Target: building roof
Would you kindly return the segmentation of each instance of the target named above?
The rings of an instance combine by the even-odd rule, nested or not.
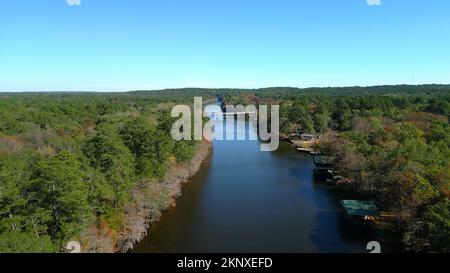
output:
[[[369,216],[378,216],[379,214],[378,209],[374,201],[370,201],[348,200],[342,200],[341,203],[345,210],[348,215],[353,216],[362,216],[360,217]]]
[[[320,155],[315,155],[313,159],[314,164],[318,167],[325,168],[330,168],[333,166],[331,162],[331,158],[330,156]]]
[[[305,137],[315,138],[316,136],[317,135],[309,134],[300,134],[300,136]]]

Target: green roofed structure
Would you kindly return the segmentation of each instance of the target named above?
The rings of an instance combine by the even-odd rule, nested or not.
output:
[[[377,207],[374,201],[370,201],[348,200],[342,200],[341,203],[345,211],[346,216],[352,219],[357,220],[370,221],[374,219],[374,217],[375,217],[379,216],[379,212]]]
[[[333,167],[332,160],[330,156],[320,155],[315,155],[313,159],[313,161],[316,166],[316,168],[323,169],[330,169]]]

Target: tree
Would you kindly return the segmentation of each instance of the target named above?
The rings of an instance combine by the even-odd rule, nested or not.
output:
[[[318,113],[314,114],[314,127],[317,132],[321,133],[325,131],[326,128],[327,130],[331,117],[326,113]]]
[[[333,118],[338,122],[339,128],[339,129],[343,131],[348,130],[351,128],[351,122],[352,112],[349,106],[346,101],[342,99],[338,99],[336,102],[335,109],[333,112]]]
[[[115,203],[116,197],[112,183],[109,183],[105,178],[105,177],[99,170],[89,167],[86,172],[84,179],[88,190],[88,197],[89,203],[96,216],[108,215],[113,207]]]
[[[168,111],[163,111],[158,115],[158,119],[157,123],[158,123],[157,129],[163,131],[166,135],[170,135],[172,126],[173,122],[174,124],[175,119],[171,117],[171,113]]]
[[[34,233],[26,233],[15,231],[8,231],[0,234],[0,253],[49,253],[54,252],[59,250],[55,247],[50,239],[50,237],[45,235],[40,237],[36,237]]]
[[[182,163],[187,161],[191,159],[195,152],[195,148],[196,146],[192,144],[193,142],[194,141],[189,141],[191,142],[180,140],[182,141],[177,141],[174,146],[173,153],[175,156],[178,163]]]
[[[289,134],[290,124],[289,116],[291,111],[291,105],[286,103],[282,103],[280,106],[280,132],[285,134]]]
[[[304,133],[315,134],[316,132],[314,127],[314,123],[310,115],[309,114],[305,114],[299,118],[299,122],[304,132]]]
[[[83,180],[83,174],[80,170],[80,163],[74,155],[67,151],[62,151],[57,156],[49,158],[42,159],[36,163],[33,173],[30,187],[32,191],[30,194],[31,201],[36,207],[35,215],[45,224],[52,239],[62,243],[76,235],[88,224],[91,215],[88,203],[88,195],[86,186]]]
[[[433,250],[445,252],[450,252],[450,202],[448,198],[445,198],[429,208],[425,214],[428,221],[428,226],[431,237],[431,242],[433,246]]]
[[[133,153],[136,160],[136,174],[142,177],[152,177],[163,178],[166,170],[166,161],[169,154],[172,149],[173,142],[171,138],[161,130],[158,130],[152,126],[145,120],[141,118],[128,120],[120,131],[120,134],[125,144],[130,150]]]
[[[26,200],[22,194],[24,185],[29,178],[29,174],[26,169],[26,163],[25,158],[13,156],[6,157],[1,155],[0,160],[0,231],[11,230],[19,230],[22,225],[26,222],[26,217],[24,217],[24,208],[26,204]]]
[[[90,166],[100,171],[105,176],[106,183],[99,178],[95,178],[98,174],[91,174],[89,178],[92,181],[90,186],[96,188],[99,192],[108,193],[103,201],[99,206],[110,205],[114,208],[121,208],[125,202],[129,200],[134,183],[135,176],[134,159],[128,148],[124,144],[113,128],[106,126],[94,136],[86,141],[83,148],[83,151],[89,162]],[[109,205],[109,196],[111,189],[114,194],[113,202]]]

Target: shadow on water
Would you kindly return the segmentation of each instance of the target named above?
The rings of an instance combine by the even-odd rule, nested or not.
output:
[[[178,224],[189,222],[189,217],[192,217],[192,212],[198,210],[205,185],[205,181],[208,181],[207,177],[209,176],[214,149],[212,149],[211,154],[205,159],[197,173],[187,181],[187,183],[182,186],[181,195],[176,201],[176,206],[171,207],[164,211],[159,221],[151,225],[147,232],[147,235],[129,252],[136,253],[166,252],[176,248],[177,245],[186,240],[182,235],[181,228],[189,229],[188,226],[183,227]]]
[[[324,178],[313,176],[313,185],[315,194],[313,199],[318,207],[319,206],[324,210],[316,214],[316,225],[310,239],[318,246],[320,252],[344,252],[348,253],[361,252],[370,252],[366,248],[368,242],[373,241],[379,242],[382,246],[383,252],[402,252],[402,248],[399,239],[398,235],[391,231],[381,231],[369,227],[364,228],[352,225],[347,220],[344,215],[343,209],[340,204],[340,200],[355,198],[349,192],[341,192],[334,187],[323,183]],[[332,227],[335,231],[329,231]]]
[[[284,143],[280,145],[279,150],[273,153],[277,157],[299,161],[301,161],[301,165],[290,168],[290,175],[294,176],[301,181],[306,182],[299,185],[298,194],[302,197],[312,200],[316,209],[313,224],[310,235],[310,239],[317,249],[317,252],[344,252],[349,253],[366,252],[366,246],[367,242],[378,239],[372,231],[355,229],[354,227],[348,225],[341,209],[339,201],[342,197],[330,186],[324,185],[321,179],[313,175],[314,166],[312,162],[312,156],[306,153],[296,151],[289,143]]]

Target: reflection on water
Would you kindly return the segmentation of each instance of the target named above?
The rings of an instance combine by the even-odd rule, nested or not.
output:
[[[373,235],[356,233],[345,225],[339,207],[338,199],[332,190],[313,181],[313,164],[310,155],[297,152],[286,143],[282,143],[276,152],[261,152],[258,141],[213,141],[213,153],[202,166],[198,174],[193,177],[191,182],[185,185],[176,207],[165,212],[160,222],[151,227],[149,234],[133,251],[138,252],[366,252],[365,247],[368,241],[378,239]],[[235,126],[235,134],[256,133],[254,127],[247,123]]]

